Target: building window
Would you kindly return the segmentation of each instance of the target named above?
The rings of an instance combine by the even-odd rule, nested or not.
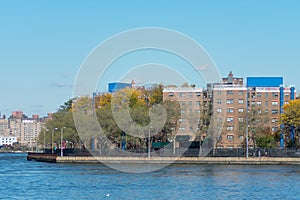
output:
[[[179,130],[181,131],[185,131],[185,127],[180,127]]]
[[[238,118],[239,123],[240,122],[244,122],[244,118],[240,118],[242,117]]]
[[[180,105],[184,106],[185,105],[185,101],[180,101]]]
[[[272,95],[272,97],[278,97],[278,93],[277,92],[273,92]]]
[[[239,99],[238,102],[239,104],[243,104],[244,102],[244,100],[243,99]]]
[[[173,97],[174,95],[174,93],[170,92],[169,95],[169,97]]]
[[[272,123],[277,123],[278,121],[278,119],[276,118],[272,118]]]
[[[244,111],[244,109],[243,108],[239,108],[238,111],[239,113],[243,113]]]
[[[228,90],[227,93],[227,95],[229,95],[233,94],[233,91],[232,90]]]
[[[265,93],[265,97],[268,97],[270,95],[267,93]]]
[[[227,140],[231,141],[235,138],[234,137],[233,135],[227,135]]]
[[[257,93],[257,97],[262,97],[262,93],[258,92],[260,93]]]
[[[217,113],[221,113],[222,111],[222,109],[221,108],[217,108]]]
[[[189,101],[189,105],[192,106],[193,102],[191,101]]]
[[[278,127],[272,127],[272,131],[274,132],[278,131]]]
[[[227,122],[233,122],[234,120],[234,118],[232,117],[228,117],[227,120]]]
[[[283,104],[289,104],[289,102],[287,101]]]
[[[239,140],[244,140],[244,136],[242,135],[240,135],[239,138]]]
[[[289,93],[285,93],[285,96],[289,96]]]
[[[265,113],[269,113],[269,110],[265,110]]]
[[[278,110],[272,110],[272,114],[278,114]]]
[[[273,101],[272,103],[273,107],[274,105],[277,106],[278,104],[278,102],[277,101]]]
[[[197,113],[200,113],[200,110],[196,110]]]
[[[190,91],[189,96],[192,97],[193,95],[192,91],[191,93]]]
[[[227,113],[233,113],[234,112],[233,108],[227,108]]]
[[[184,97],[186,95],[184,93],[180,92],[179,95],[180,97]]]
[[[196,106],[200,106],[200,101],[196,101],[195,104],[196,102]]]
[[[186,119],[181,118],[177,121],[182,122],[186,121],[184,120]]]
[[[222,100],[221,99],[217,99],[217,104],[221,104],[222,102]]]
[[[265,101],[265,106],[268,106],[268,101]]]
[[[257,105],[261,105],[262,103],[263,102],[259,101],[258,100]]]
[[[239,95],[243,95],[244,93],[245,92],[240,90],[238,93]]]
[[[201,96],[201,93],[200,92],[196,92],[196,96],[199,97]]]
[[[232,99],[228,99],[227,102],[227,104],[233,104],[234,100]]]
[[[227,131],[233,131],[234,129],[234,127],[232,126],[227,126]]]

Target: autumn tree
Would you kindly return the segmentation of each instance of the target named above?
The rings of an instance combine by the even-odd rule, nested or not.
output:
[[[284,124],[285,130],[285,132],[289,135],[291,131],[295,130],[296,135],[298,135],[300,131],[300,101],[298,98],[297,100],[293,100],[288,103],[290,104],[285,104],[283,107],[284,112],[283,113],[281,116],[281,123]],[[293,140],[293,138],[290,138],[288,142],[290,143],[290,147],[291,146],[295,145],[296,141],[297,140]]]

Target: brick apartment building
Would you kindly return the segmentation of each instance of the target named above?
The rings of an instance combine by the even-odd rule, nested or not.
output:
[[[179,130],[177,135],[189,135],[191,140],[195,139],[195,130],[189,124],[190,120],[186,120],[184,114],[193,112],[203,116],[206,112],[211,113],[214,118],[222,122],[222,132],[217,138],[216,148],[243,148],[245,144],[246,127],[248,127],[248,135],[255,134],[256,128],[261,127],[270,128],[274,133],[280,129],[280,115],[282,112],[282,106],[291,100],[295,99],[296,91],[294,86],[287,87],[283,87],[283,77],[247,77],[247,82],[245,86],[243,78],[234,77],[231,71],[227,77],[222,79],[222,83],[213,83],[207,84],[207,88],[165,88],[163,91],[163,100],[175,100],[179,102],[181,106],[181,112],[183,117],[179,119]],[[249,147],[254,146],[249,140]],[[190,107],[192,104],[194,107]]]

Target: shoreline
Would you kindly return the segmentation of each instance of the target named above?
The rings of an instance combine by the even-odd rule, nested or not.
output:
[[[21,154],[19,153],[23,154],[27,154],[29,152],[27,151],[0,151],[0,155],[2,153],[10,153]]]
[[[280,157],[225,157],[178,157],[180,158],[172,157],[117,157],[108,157],[78,156],[67,156],[61,157],[54,154],[28,153],[27,158],[28,161],[34,160],[39,162],[64,163],[72,163],[81,164],[96,163],[119,164],[173,164],[197,164],[201,165],[205,164],[220,165],[300,165],[300,158]]]

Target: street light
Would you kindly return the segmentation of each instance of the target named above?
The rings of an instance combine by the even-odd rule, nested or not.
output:
[[[153,126],[149,127],[148,136],[148,158],[150,158],[150,144],[151,146],[150,137],[150,132],[152,127]]]
[[[248,91],[248,86],[245,87],[247,87],[246,94],[246,156],[248,159],[249,153],[249,145],[248,141],[249,123],[248,108],[249,110],[248,106],[249,108],[248,101],[249,99],[248,94],[249,96]]]
[[[66,127],[62,127],[64,128],[61,128],[61,149],[60,147],[61,151],[61,157],[63,157],[63,150],[62,146],[63,138],[63,129],[67,128]]]
[[[51,143],[52,155],[54,153],[53,144],[54,142],[53,141],[54,137],[53,139],[54,135],[54,131],[58,129],[59,128],[53,128],[52,131],[52,145]]]
[[[45,154],[45,132],[48,132],[49,130],[50,129],[46,129],[44,132],[44,136],[43,141],[44,139],[43,144],[43,148]]]

